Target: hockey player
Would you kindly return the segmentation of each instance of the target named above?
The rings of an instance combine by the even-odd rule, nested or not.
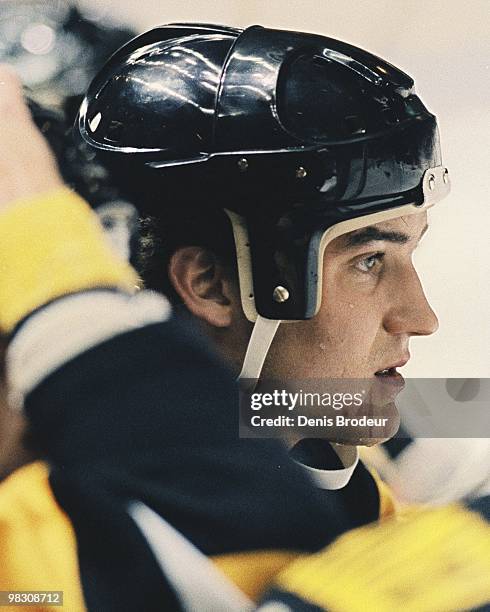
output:
[[[86,143],[108,164],[142,210],[150,215],[141,270],[147,286],[164,292],[198,319],[238,376],[247,379],[351,378],[397,386],[402,376],[395,369],[407,363],[411,336],[432,334],[438,321],[426,300],[411,257],[427,226],[426,210],[449,192],[449,174],[441,161],[436,120],[415,94],[413,79],[383,60],[351,45],[322,36],[252,27],[244,31],[218,26],[174,24],[149,31],[122,48],[96,77],[81,108],[77,129]],[[319,439],[301,440],[291,451],[330,499],[340,499],[347,506],[351,526],[368,523],[394,508],[358,460],[357,443],[373,443],[353,431],[348,445],[332,446]]]
[[[246,593],[252,591],[256,598],[267,586],[272,587],[259,611],[282,602],[281,609],[394,610],[402,605],[409,610],[467,609],[489,601],[490,532],[479,518],[456,508],[423,515],[400,525],[393,523],[350,534],[316,557],[299,559],[280,573],[287,561],[342,531],[341,515],[329,512],[299,470],[282,456],[281,448],[266,441],[237,441],[230,426],[234,419],[226,404],[233,397],[233,385],[220,364],[179,325],[168,321],[169,305],[164,299],[146,294],[131,298],[134,275],[125,263],[108,249],[100,228],[86,204],[64,187],[48,151],[22,103],[19,86],[10,73],[0,68],[0,227],[0,329],[8,335],[7,372],[11,405],[29,416],[33,434],[48,463],[34,463],[14,472],[0,487],[0,587],[2,603],[40,609],[98,610],[253,610],[256,606]],[[228,552],[228,564],[218,564],[232,580],[227,580],[205,556]],[[238,578],[242,560],[247,560],[248,585]],[[433,533],[428,551],[420,533]],[[217,427],[216,417],[226,418],[230,420]]]

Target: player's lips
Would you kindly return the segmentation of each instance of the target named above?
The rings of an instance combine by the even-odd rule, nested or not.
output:
[[[410,355],[394,363],[387,365],[375,372],[375,376],[383,380],[383,381],[399,385],[400,386],[404,386],[404,378],[397,370],[398,367],[402,367],[409,361]]]

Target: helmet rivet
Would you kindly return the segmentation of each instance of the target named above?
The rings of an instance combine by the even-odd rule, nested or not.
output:
[[[243,172],[247,171],[249,164],[248,165],[248,160],[245,158],[240,158],[237,163],[238,167],[241,172]]]
[[[297,168],[295,174],[296,178],[301,179],[305,178],[307,176],[307,172],[305,168],[301,166]]]
[[[446,185],[449,181],[449,172],[447,168],[445,168],[443,174],[443,180]]]
[[[281,286],[276,286],[273,292],[273,300],[279,303],[283,303],[289,299],[289,292],[285,287]]]
[[[434,190],[436,180],[434,174],[431,174],[429,177],[428,182],[428,186],[430,190]]]

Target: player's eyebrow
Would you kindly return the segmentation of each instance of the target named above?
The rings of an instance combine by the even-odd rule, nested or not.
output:
[[[412,238],[407,234],[402,232],[382,230],[373,225],[350,233],[344,236],[342,248],[347,249],[357,247],[375,241],[385,241],[400,244],[405,244]],[[420,240],[429,227],[425,225],[420,234],[418,240]]]
[[[381,230],[374,226],[370,226],[348,234],[344,238],[343,248],[350,248],[359,246],[376,241],[384,241],[401,244],[405,244],[410,240],[410,236],[402,232]]]

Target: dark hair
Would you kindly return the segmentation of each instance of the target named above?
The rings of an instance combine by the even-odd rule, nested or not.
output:
[[[141,219],[139,247],[135,260],[137,270],[147,288],[164,293],[175,305],[181,301],[174,289],[168,275],[168,266],[172,255],[178,248],[186,246],[199,246],[212,252],[226,268],[233,272],[236,268],[235,249],[231,223],[224,210],[188,204],[165,209],[158,215],[147,216]]]

